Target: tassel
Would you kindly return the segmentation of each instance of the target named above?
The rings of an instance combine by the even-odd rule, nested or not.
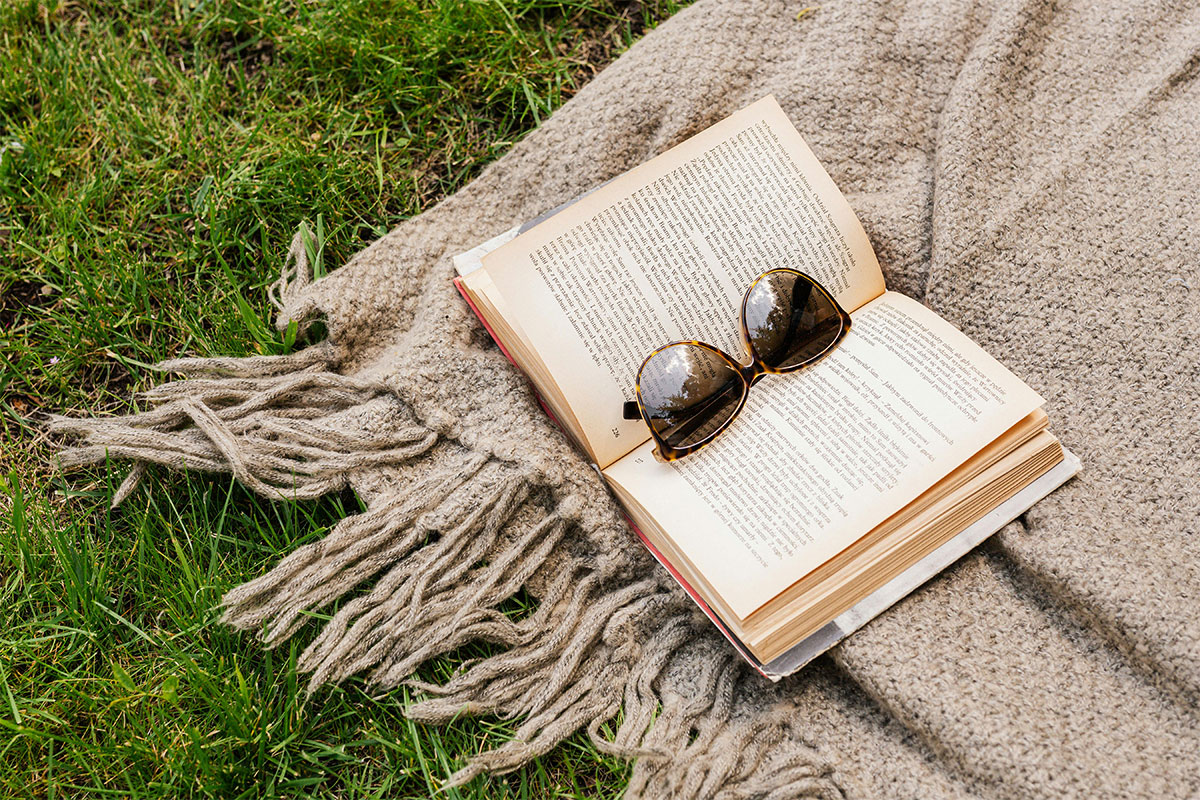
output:
[[[487,459],[476,455],[451,474],[427,477],[402,494],[391,495],[363,513],[345,518],[322,540],[295,551],[264,576],[229,591],[222,600],[224,622],[244,630],[257,630],[267,625],[262,639],[270,646],[275,646],[295,633],[305,619],[304,612],[318,609],[338,599],[378,573],[417,545],[426,531],[413,525],[419,516],[436,506],[478,472]]]
[[[254,357],[246,359],[199,359],[165,363],[168,368],[195,374],[223,373],[221,377],[173,381],[139,395],[153,408],[132,416],[94,419],[50,418],[48,432],[74,442],[57,456],[64,469],[120,457],[136,463],[113,497],[114,506],[128,498],[144,475],[146,464],[155,463],[175,469],[233,473],[241,482],[262,495],[279,499],[310,499],[345,487],[356,471],[401,464],[428,452],[439,440],[437,433],[411,422],[366,428],[355,423],[356,417],[403,416],[404,410],[388,389],[380,384],[321,370],[277,373],[287,369],[328,365],[328,349],[311,356]]]
[[[459,519],[450,520],[450,527],[441,529],[438,537],[391,567],[369,592],[350,601],[325,626],[320,635],[301,656],[299,668],[312,672],[311,688],[330,682],[337,683],[354,674],[380,665],[405,634],[416,640],[429,632],[412,629],[432,582],[459,575],[486,553],[500,529],[528,493],[527,480],[521,476],[505,477]],[[430,525],[428,533],[440,530]]]

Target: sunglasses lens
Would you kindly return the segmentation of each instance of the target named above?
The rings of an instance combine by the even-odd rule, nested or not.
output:
[[[785,369],[797,367],[819,356],[836,343],[844,332],[841,314],[825,292],[805,276],[790,270],[773,270],[765,274],[752,286],[745,300],[743,321],[749,345],[764,364],[774,369]]]
[[[721,430],[737,412],[746,390],[745,383],[738,368],[721,354],[707,348],[691,344],[681,343],[664,348],[653,354],[642,367],[638,377],[638,388],[641,404],[657,437],[671,448],[684,449],[703,442]]]

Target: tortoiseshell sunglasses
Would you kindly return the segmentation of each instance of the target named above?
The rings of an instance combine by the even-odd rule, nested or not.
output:
[[[793,269],[775,269],[764,273],[751,284],[743,298],[740,317],[743,342],[752,362],[746,366],[714,346],[696,341],[672,342],[653,351],[640,366],[636,381],[637,401],[624,403],[625,419],[643,418],[656,442],[655,456],[664,461],[677,460],[703,447],[724,431],[743,408],[749,388],[765,375],[791,372],[813,364],[831,352],[848,333],[852,319],[827,290],[809,276]]]

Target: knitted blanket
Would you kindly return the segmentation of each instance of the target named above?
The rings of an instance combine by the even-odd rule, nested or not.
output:
[[[407,681],[421,662],[477,639],[502,645],[440,686],[422,684],[410,716],[435,723],[465,712],[521,717],[518,739],[477,757],[450,782],[520,765],[584,727],[601,750],[637,757],[630,797],[1188,797],[1200,790],[1200,229],[1200,8],[1193,3],[848,0],[806,9],[809,0],[702,0],[651,33],[462,192],[392,232],[316,283],[298,246],[278,288],[279,324],[326,319],[329,338],[289,356],[175,361],[162,366],[182,376],[146,393],[147,411],[134,417],[56,421],[67,465],[120,456],[135,463],[120,496],[132,490],[147,463],[229,472],[265,496],[310,497],[351,485],[367,508],[224,598],[225,619],[276,646],[307,624],[321,629],[300,662],[316,686],[360,675],[385,688]],[[752,674],[636,541],[594,473],[540,411],[527,384],[490,342],[451,285],[451,257],[640,163],[767,93],[774,93],[861,217],[892,287],[921,298],[1046,396],[1055,431],[1083,460],[1085,472],[996,537],[798,675],[773,686]],[[497,608],[522,589],[540,601],[533,613],[513,620]],[[307,614],[338,602],[337,614],[324,623]]]

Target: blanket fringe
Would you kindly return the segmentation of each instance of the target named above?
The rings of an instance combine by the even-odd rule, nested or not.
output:
[[[341,597],[413,548],[424,529],[415,523],[420,515],[443,501],[481,468],[486,461],[484,456],[469,461],[458,471],[448,476],[434,476],[420,481],[406,494],[389,496],[364,513],[350,516],[340,521],[325,538],[292,553],[268,573],[228,592],[222,600],[225,622],[240,629],[261,631],[262,639],[272,647],[291,636],[303,624],[305,611],[320,608]]]
[[[579,515],[579,501],[569,498],[546,510],[534,501],[534,480],[506,464],[476,456],[466,460],[454,473],[430,477],[339,523],[325,539],[296,551],[266,575],[226,594],[224,620],[238,628],[258,630],[271,647],[289,638],[317,610],[364,589],[339,608],[300,657],[299,668],[310,673],[309,691],[363,673],[369,684],[388,689],[406,681],[427,696],[407,709],[410,718],[443,723],[463,713],[491,713],[524,720],[511,741],[480,755],[447,783],[457,786],[482,773],[511,771],[585,727],[600,750],[626,757],[662,758],[667,751],[641,744],[661,710],[655,684],[674,652],[694,634],[691,610],[652,578],[614,590],[591,563],[572,560],[554,576],[540,575],[539,605],[529,616],[515,621],[500,610],[547,562]],[[420,664],[475,640],[505,645],[505,651],[466,666],[445,685],[429,684],[409,679]],[[661,620],[648,637],[629,634],[647,620]],[[606,739],[602,727],[624,713],[613,739]]]
[[[419,521],[404,538],[406,542],[425,543],[395,564],[367,591],[342,607],[300,658],[300,668],[312,672],[311,687],[339,682],[354,674],[367,671],[370,684],[393,687],[398,681],[387,679],[390,671],[408,672],[429,655],[449,649],[448,636],[466,616],[488,616],[490,604],[505,599],[519,587],[501,597],[477,599],[487,586],[503,579],[503,564],[488,562],[502,528],[529,494],[528,481],[520,476],[506,476],[493,485],[469,507],[462,504],[443,520]],[[484,475],[479,482],[495,475]]]
[[[661,758],[665,752],[641,746],[641,739],[660,708],[652,687],[673,652],[685,640],[681,632],[688,623],[680,610],[666,617],[655,633],[645,637],[623,635],[622,626],[642,624],[672,606],[673,598],[650,579],[613,592],[601,592],[597,582],[585,578],[559,607],[565,609],[550,628],[507,651],[480,662],[441,686],[412,680],[409,684],[431,696],[407,708],[408,716],[426,722],[445,722],[463,713],[489,713],[524,719],[509,742],[475,757],[469,765],[451,776],[446,786],[458,786],[485,772],[507,772],[548,751],[580,728],[586,728],[599,750],[627,757]],[[601,728],[625,710],[614,740],[604,739]]]
[[[47,424],[50,433],[74,442],[57,455],[60,466],[71,467],[117,459],[130,459],[135,465],[114,496],[114,506],[127,499],[143,476],[147,464],[155,463],[175,469],[232,473],[251,489],[271,498],[311,499],[345,487],[355,471],[403,463],[430,450],[438,440],[437,433],[415,424],[385,427],[378,432],[336,425],[337,417],[370,410],[369,403],[394,403],[389,390],[381,384],[331,372],[337,353],[325,343],[290,356],[264,356],[241,359],[193,359],[165,362],[159,367],[188,375],[211,375],[166,383],[138,395],[151,408],[130,416],[90,419],[52,417]]]
[[[798,735],[787,713],[745,718],[733,716],[738,691],[760,692],[766,689],[736,656],[697,659],[686,650],[696,634],[693,611],[648,580],[610,596],[590,593],[586,611],[567,614],[549,635],[568,632],[548,647],[535,641],[483,661],[441,686],[412,681],[408,683],[432,696],[408,708],[408,716],[426,722],[445,722],[463,713],[491,713],[524,719],[511,740],[478,756],[448,779],[445,788],[463,785],[481,774],[508,772],[544,754],[578,730],[585,727],[597,750],[639,760],[626,797],[669,797],[702,800],[714,797],[808,798],[830,800],[843,797],[830,768],[812,751],[788,749],[788,759],[774,757],[781,743]],[[676,658],[689,659],[681,691],[674,691],[667,670]],[[649,618],[660,623],[639,637],[619,634],[623,625],[644,625]],[[616,730],[611,739],[603,734],[610,722]]]
[[[734,716],[739,691],[758,695],[767,690],[736,656],[727,653],[726,657],[692,662],[701,670],[676,692],[671,686],[658,687],[664,703],[659,717],[645,737],[645,744],[672,754],[670,759],[639,759],[627,790],[627,797],[669,797],[685,800],[706,800],[710,798],[810,798],[814,800],[842,800],[844,794],[834,779],[834,771],[812,748],[779,748],[783,742],[801,737],[786,706],[767,715]],[[786,758],[775,757],[776,751],[790,753]]]

